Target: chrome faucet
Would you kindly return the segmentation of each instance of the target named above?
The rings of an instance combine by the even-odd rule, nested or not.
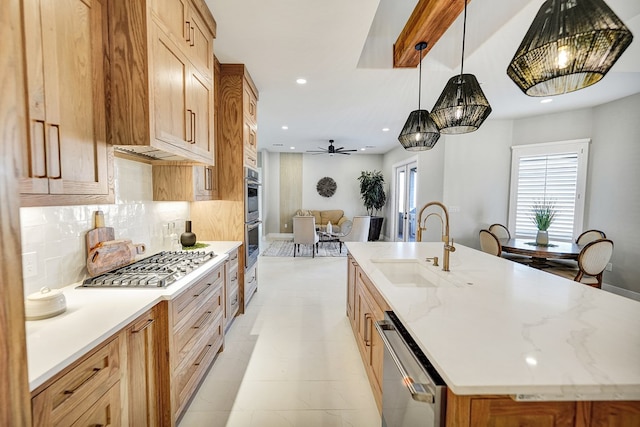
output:
[[[444,242],[443,267],[443,271],[450,271],[449,266],[450,253],[455,251],[453,239],[450,240],[449,231],[449,214],[445,205],[437,201],[432,201],[423,206],[420,211],[418,217],[417,241],[420,242],[422,239],[422,231],[426,229],[426,220],[432,215],[436,216],[440,219],[443,231],[442,240]],[[422,220],[423,213],[429,206],[438,206],[443,210],[445,217],[443,221],[442,216],[436,213],[430,213]],[[433,264],[436,265],[437,261]]]

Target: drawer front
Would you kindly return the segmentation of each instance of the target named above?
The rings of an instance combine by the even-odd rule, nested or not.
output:
[[[200,279],[188,288],[172,301],[173,326],[176,327],[194,310],[203,305],[206,301],[215,291],[217,286],[221,286],[223,279],[223,264]]]
[[[115,427],[121,425],[120,387],[117,383],[106,393],[101,397],[97,401],[92,407],[72,424],[72,427],[101,426],[108,427]],[[60,425],[69,425],[65,423]]]
[[[176,330],[174,337],[175,352],[176,356],[174,366],[178,366],[194,351],[196,351],[197,344],[201,339],[203,335],[209,331],[211,326],[223,309],[222,302],[222,288],[218,287],[209,301],[197,310],[194,313],[182,327]]]
[[[227,305],[226,312],[227,322],[230,322],[237,313],[239,309],[240,302],[239,297],[239,288],[237,287],[230,289],[229,294],[227,298]]]
[[[221,347],[223,343],[224,332],[223,331],[223,319],[222,314],[220,312],[204,335],[204,339],[200,340],[197,344],[193,355],[186,359],[184,364],[176,370],[173,381],[174,391],[177,398],[177,408],[176,417],[179,417],[193,391],[206,371]]]
[[[120,340],[116,338],[82,361],[40,393],[32,399],[34,426],[47,425],[70,425],[83,414],[88,411],[91,406],[115,384],[119,384],[120,374]]]
[[[238,249],[231,250],[233,251],[228,252],[228,256],[229,266],[230,269],[238,266],[238,261],[239,263],[238,256],[239,254]]]

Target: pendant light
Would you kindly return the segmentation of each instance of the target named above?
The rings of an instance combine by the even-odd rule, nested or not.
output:
[[[467,0],[465,0],[464,12],[461,69],[460,74],[450,78],[440,96],[432,109],[431,116],[441,133],[448,134],[460,134],[472,132],[478,129],[491,112],[491,107],[476,78],[473,74],[464,74],[464,53],[466,33]]]
[[[582,89],[596,83],[602,79],[632,41],[633,35],[603,0],[547,0],[541,7],[507,69],[507,74],[526,95],[533,96],[553,96]]]
[[[411,112],[398,138],[403,147],[408,151],[420,151],[432,149],[440,137],[440,134],[437,127],[430,116],[429,111],[420,109],[421,79],[422,52],[427,46],[427,42],[421,42],[416,44],[415,48],[419,53],[420,57],[419,68],[419,78],[418,109]]]

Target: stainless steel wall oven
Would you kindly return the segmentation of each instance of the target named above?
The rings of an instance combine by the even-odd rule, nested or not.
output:
[[[252,267],[257,260],[259,252],[260,231],[258,226],[262,223],[260,218],[259,189],[261,185],[259,179],[259,175],[257,171],[245,166],[245,188],[244,192],[245,198],[245,268],[248,269]]]

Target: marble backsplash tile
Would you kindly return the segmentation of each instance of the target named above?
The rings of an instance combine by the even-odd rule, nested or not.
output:
[[[115,181],[116,203],[111,205],[91,205],[20,208],[22,240],[22,253],[35,257],[35,275],[28,277],[23,268],[25,296],[38,290],[42,287],[59,288],[82,280],[87,276],[85,235],[88,230],[94,228],[93,213],[97,210],[103,210],[105,219],[105,225],[115,228],[115,239],[127,238],[136,243],[144,243],[148,249],[145,256],[166,248],[167,240],[163,235],[163,230],[169,222],[175,223],[177,235],[183,232],[185,220],[189,218],[189,202],[153,202],[151,165],[115,158]]]

